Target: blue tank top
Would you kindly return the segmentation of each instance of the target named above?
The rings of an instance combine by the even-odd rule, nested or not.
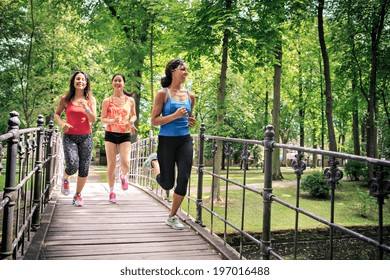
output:
[[[188,120],[188,116],[183,116],[185,117],[180,118],[161,126],[159,132],[159,136],[184,136],[190,134]],[[166,116],[176,112],[177,109],[184,106],[190,115],[191,111],[191,101],[189,92],[187,90],[188,100],[184,101],[178,101],[171,98],[167,88],[164,89],[167,95],[167,102],[163,105],[162,116]]]

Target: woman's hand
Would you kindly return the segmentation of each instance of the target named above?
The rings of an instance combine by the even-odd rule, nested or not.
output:
[[[87,101],[85,99],[81,99],[77,101],[80,107],[81,106],[82,106],[84,110],[89,109],[88,106]]]
[[[73,126],[68,123],[63,123],[62,128],[63,132],[65,132],[65,133],[69,131],[70,128],[73,128]]]
[[[130,122],[130,121],[129,119],[127,126],[128,130],[129,130],[131,135],[135,135],[136,131],[138,131],[138,130],[135,126],[135,124]]]
[[[175,113],[175,115],[177,118],[181,118],[185,116],[188,116],[188,112],[183,105],[182,107],[178,108]]]
[[[189,127],[193,127],[195,125],[196,121],[197,120],[193,117],[191,115],[188,119]]]

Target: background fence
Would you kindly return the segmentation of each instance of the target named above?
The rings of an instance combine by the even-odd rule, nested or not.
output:
[[[30,241],[32,236],[32,232],[39,228],[41,221],[41,216],[50,199],[54,186],[59,183],[62,178],[62,169],[63,163],[61,155],[62,151],[62,146],[60,134],[54,130],[53,120],[49,122],[48,128],[44,128],[44,120],[43,116],[39,116],[37,120],[37,127],[33,128],[19,129],[20,122],[18,113],[14,111],[9,114],[9,129],[7,133],[0,136],[0,182],[3,182],[0,187],[2,191],[2,199],[0,203],[0,216],[2,221],[0,259],[17,259],[25,253],[26,243]],[[5,169],[3,164],[5,161]]]
[[[238,239],[236,249],[242,259],[244,244],[250,243],[259,249],[254,254],[256,258],[294,259],[307,258],[307,245],[311,238],[302,233],[302,220],[310,219],[316,223],[315,229],[322,237],[320,238],[322,259],[343,259],[341,254],[334,255],[340,244],[340,233],[357,242],[369,246],[370,258],[379,259],[390,259],[389,233],[390,223],[388,206],[384,211],[385,200],[390,193],[389,169],[390,161],[371,158],[329,151],[275,143],[273,126],[267,126],[264,141],[220,137],[206,134],[206,129],[203,124],[198,135],[193,135],[194,143],[194,171],[188,187],[186,203],[183,203],[182,210],[197,223],[208,228],[209,234],[218,234],[228,247],[232,234]],[[363,196],[376,198],[377,205],[375,223],[369,227],[374,229],[374,235],[359,231],[353,227],[344,226],[336,221],[341,217],[349,213],[339,213],[336,199],[340,188],[340,182],[344,175],[340,164],[348,161],[362,162],[367,168],[370,164],[374,173],[371,178],[361,178],[364,187]],[[313,209],[305,209],[301,204],[303,197],[301,187],[302,176],[307,168],[307,159],[313,156],[326,159],[327,166],[321,170],[329,188],[329,197],[318,204],[326,204],[328,214],[324,216],[317,215]],[[156,151],[158,138],[152,134],[146,139],[140,139],[132,145],[130,181],[135,185],[153,192],[165,200],[169,200],[169,193],[159,188],[151,171],[144,170],[141,166],[151,153]],[[272,186],[278,182],[272,180],[273,153],[276,149],[280,149],[280,154],[295,153],[295,158],[291,163],[291,171],[295,176],[295,195],[286,200],[284,194],[276,195]],[[279,229],[272,229],[272,221],[287,219],[285,223],[290,225],[293,234],[286,239],[292,239],[293,247],[292,252],[285,256],[286,250],[276,250],[274,236]],[[262,147],[261,163],[254,163],[250,154]],[[222,168],[216,165],[218,148],[222,151]],[[248,166],[257,169],[258,178],[249,175]],[[257,218],[255,226],[247,223],[254,214]],[[288,220],[284,215],[280,208],[289,209]],[[238,167],[241,173],[238,181],[236,180]],[[240,190],[239,196],[236,190]]]

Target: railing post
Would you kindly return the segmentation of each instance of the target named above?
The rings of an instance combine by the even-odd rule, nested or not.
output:
[[[299,209],[300,199],[300,190],[301,174],[302,176],[304,170],[306,170],[306,164],[303,160],[304,156],[302,152],[298,150],[298,154],[295,155],[296,159],[292,162],[292,167],[296,176],[297,183],[296,196],[296,202],[295,206]],[[294,241],[294,259],[298,258],[297,257],[298,241],[298,235],[299,217],[299,213],[300,212],[296,211],[295,216],[295,220]]]
[[[48,138],[46,150],[46,157],[50,159],[46,165],[46,167],[45,190],[45,202],[46,204],[49,200],[52,187],[51,183],[52,181],[52,176],[53,164],[54,162],[52,157],[53,149],[53,140],[52,142],[54,124],[52,120],[50,120],[49,125]]]
[[[274,138],[275,132],[274,134],[273,126],[269,125],[266,128],[264,144],[264,176],[263,199],[263,218],[262,241],[262,258],[266,260],[270,259],[269,248],[271,243],[270,239],[271,235],[271,220],[272,186],[272,158]]]
[[[16,191],[11,189],[15,186],[16,172],[16,161],[18,154],[19,130],[19,123],[20,125],[19,115],[16,111],[12,111],[9,115],[10,116],[8,122],[9,127],[8,132],[12,132],[13,137],[9,139],[7,148],[6,171],[5,186],[3,198],[8,198],[9,202],[4,208],[4,212],[2,232],[2,237],[0,259],[12,259],[12,244],[14,237],[14,232],[13,228],[15,207]]]
[[[54,189],[57,185],[58,179],[60,175],[58,171],[60,169],[59,165],[61,164],[60,155],[60,148],[62,149],[58,142],[59,136],[60,138],[58,128],[53,128],[54,133],[54,137],[52,137],[53,149],[52,148],[53,160],[53,164],[52,162],[53,170],[53,176],[52,174],[53,180],[53,187]]]
[[[378,169],[374,168],[375,177],[370,179],[368,183],[369,191],[370,195],[377,198],[378,210],[378,224],[379,244],[383,244],[384,240],[383,217],[383,211],[384,199],[390,195],[390,180],[385,178],[386,173],[382,166]],[[379,251],[379,259],[383,261],[384,251],[380,246]]]
[[[133,151],[133,155],[134,153],[136,157],[135,162],[135,163],[133,166],[134,170],[133,174],[135,174],[135,178],[133,178],[133,180],[137,185],[139,184],[140,172],[139,164],[140,160],[140,143],[141,139],[140,136],[137,136],[137,141],[135,145],[135,154]]]
[[[198,166],[198,183],[197,190],[196,211],[196,223],[197,223],[203,226],[202,219],[202,214],[203,192],[203,180],[204,158],[204,137],[206,128],[205,127],[204,123],[202,123],[200,128],[199,141],[199,145]]]
[[[335,218],[334,220],[335,206],[335,190],[339,180],[341,180],[343,176],[343,172],[337,167],[339,163],[335,157],[334,157],[329,160],[328,165],[329,167],[324,170],[324,175],[325,179],[329,181],[331,185],[331,197],[330,222],[334,224]],[[334,230],[331,226],[330,229],[330,250],[329,255],[330,253],[329,259],[331,260],[333,259],[334,247]]]
[[[32,229],[35,230],[39,229],[41,218],[41,207],[42,203],[41,198],[42,166],[42,160],[44,127],[44,119],[42,115],[39,115],[37,121],[37,125],[39,129],[36,136],[37,140],[37,146],[35,166],[38,168],[35,174],[34,187],[34,196],[33,200],[35,209],[32,218]]]

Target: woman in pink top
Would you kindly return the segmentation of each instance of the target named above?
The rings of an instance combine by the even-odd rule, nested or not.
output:
[[[111,96],[103,100],[102,105],[101,118],[101,122],[106,125],[105,134],[105,146],[107,161],[107,178],[110,190],[109,199],[111,203],[116,203],[116,196],[114,192],[114,188],[116,161],[116,156],[119,151],[120,163],[120,177],[123,191],[128,189],[127,176],[130,166],[131,135],[136,133],[135,121],[137,121],[135,101],[124,89],[125,85],[125,76],[119,73],[113,76],[112,81],[112,86],[115,92]]]
[[[63,183],[61,189],[62,194],[69,195],[70,191],[69,186],[69,176],[78,172],[76,191],[73,200],[73,204],[78,207],[83,206],[83,201],[81,194],[86,182],[89,170],[90,160],[91,162],[93,144],[91,127],[90,123],[96,122],[96,101],[92,94],[90,86],[90,80],[87,74],[81,71],[75,71],[71,78],[69,89],[67,93],[60,97],[58,105],[54,115],[54,119],[60,126],[63,132],[63,147],[66,166],[64,174]],[[64,111],[66,116],[65,121],[60,117]]]

